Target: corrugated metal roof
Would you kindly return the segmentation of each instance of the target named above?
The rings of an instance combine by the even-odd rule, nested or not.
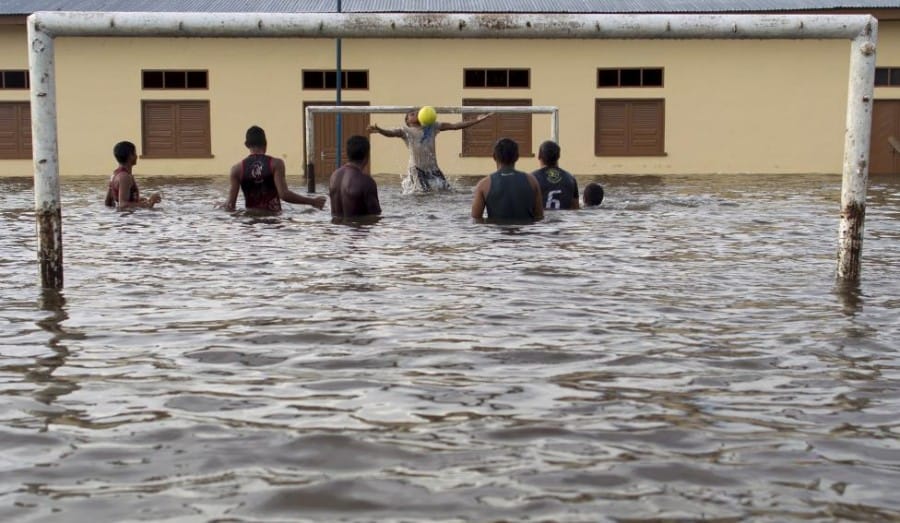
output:
[[[900,8],[900,0],[341,0],[342,12],[447,12],[578,13],[689,13],[730,12],[810,11],[840,9],[867,9]],[[332,12],[336,10],[337,0],[0,0],[0,15],[20,15],[40,11],[206,12]]]

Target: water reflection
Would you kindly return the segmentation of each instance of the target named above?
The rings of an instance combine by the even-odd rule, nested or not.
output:
[[[834,292],[841,302],[843,313],[848,316],[853,316],[862,311],[864,303],[862,288],[859,281],[854,281],[838,280],[835,286]]]
[[[70,352],[65,342],[70,339],[82,339],[83,337],[78,334],[68,332],[62,325],[69,317],[66,306],[66,299],[62,291],[53,289],[43,289],[38,300],[38,310],[49,313],[35,323],[51,336],[47,341],[47,347],[54,353],[49,356],[44,356],[36,359],[36,365],[26,374],[25,379],[43,388],[34,391],[33,396],[39,401],[47,405],[53,404],[58,398],[78,389],[77,383],[64,378],[55,377],[54,373],[65,364]]]

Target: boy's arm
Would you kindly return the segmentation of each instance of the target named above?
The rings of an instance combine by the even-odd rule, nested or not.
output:
[[[240,189],[241,163],[237,163],[231,168],[230,175],[230,186],[229,195],[224,207],[225,211],[234,211],[235,209],[237,197]]]
[[[367,127],[367,132],[370,134],[374,132],[382,135],[388,137],[402,137],[403,135],[402,130],[398,128],[394,129],[384,129],[375,124]]]
[[[324,196],[308,197],[295,193],[288,188],[285,177],[285,168],[283,160],[275,158],[273,162],[273,169],[274,179],[279,196],[283,200],[290,203],[303,204],[309,205],[321,210],[324,206],[326,199]]]
[[[494,115],[494,113],[489,113],[481,115],[474,119],[470,120],[464,120],[454,123],[447,123],[441,122],[438,128],[442,131],[447,130],[458,130],[467,128],[477,124]]]
[[[486,177],[479,181],[475,188],[471,210],[471,217],[477,219],[482,219],[486,205],[485,196],[490,189],[490,177]]]
[[[535,219],[542,219],[544,214],[543,211],[544,210],[542,198],[542,192],[539,184],[536,178],[531,173],[527,173],[528,180],[533,190],[534,196],[534,213]]]
[[[366,195],[366,204],[367,214],[372,215],[380,215],[382,212],[378,196],[377,185],[373,179],[369,178],[369,186]]]
[[[134,181],[133,175],[129,174],[121,176],[119,183],[119,192],[117,209],[120,210],[132,208],[152,208],[156,201],[149,200],[146,198],[141,198],[137,201],[128,201]]]

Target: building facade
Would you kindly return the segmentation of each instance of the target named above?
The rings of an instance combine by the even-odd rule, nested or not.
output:
[[[660,40],[346,39],[341,41],[342,103],[358,105],[527,105],[559,107],[562,166],[577,174],[840,173],[843,151],[850,43],[842,40]],[[333,39],[281,38],[136,38],[60,37],[55,45],[60,167],[61,176],[108,175],[113,164],[111,146],[122,139],[138,143],[141,175],[221,175],[244,154],[243,135],[249,125],[262,125],[269,137],[269,153],[285,160],[289,178],[305,172],[304,107],[335,103],[336,43]],[[26,12],[0,12],[0,176],[31,176]],[[879,17],[879,29],[871,173],[900,173],[900,4],[853,2],[854,6],[827,12],[869,13]],[[537,146],[551,135],[549,115],[501,114],[461,132],[445,132],[438,140],[439,165],[450,175],[481,174],[492,170],[491,145],[498,137],[509,136],[520,142],[523,168],[537,167]],[[407,152],[401,141],[373,135],[372,173],[404,173]],[[319,114],[315,121],[317,173],[328,172],[335,166],[335,115]],[[402,115],[344,115],[344,136],[363,133],[370,122],[385,127],[400,126]],[[646,2],[647,11],[668,12],[665,2]],[[114,12],[128,2],[95,2]],[[545,2],[530,9],[559,7],[567,2]],[[59,1],[52,6],[61,9],[86,3]],[[458,115],[441,115],[441,120],[457,120]],[[815,14],[807,9],[783,12]],[[21,2],[39,7],[42,2]]]

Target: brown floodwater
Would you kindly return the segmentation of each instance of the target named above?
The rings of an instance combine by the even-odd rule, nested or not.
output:
[[[384,218],[375,224],[333,225],[328,213],[291,205],[278,217],[255,217],[213,208],[225,198],[226,179],[148,178],[137,175],[143,191],[163,191],[159,208],[120,213],[103,207],[104,179],[62,179],[65,288],[58,292],[39,289],[31,179],[0,179],[0,521],[754,521],[900,521],[900,178],[870,180],[861,281],[845,287],[835,281],[840,176],[733,176],[599,177],[607,196],[601,208],[552,214],[533,225],[477,224],[468,217],[474,176],[457,179],[455,193],[403,196],[396,177],[379,177]]]

